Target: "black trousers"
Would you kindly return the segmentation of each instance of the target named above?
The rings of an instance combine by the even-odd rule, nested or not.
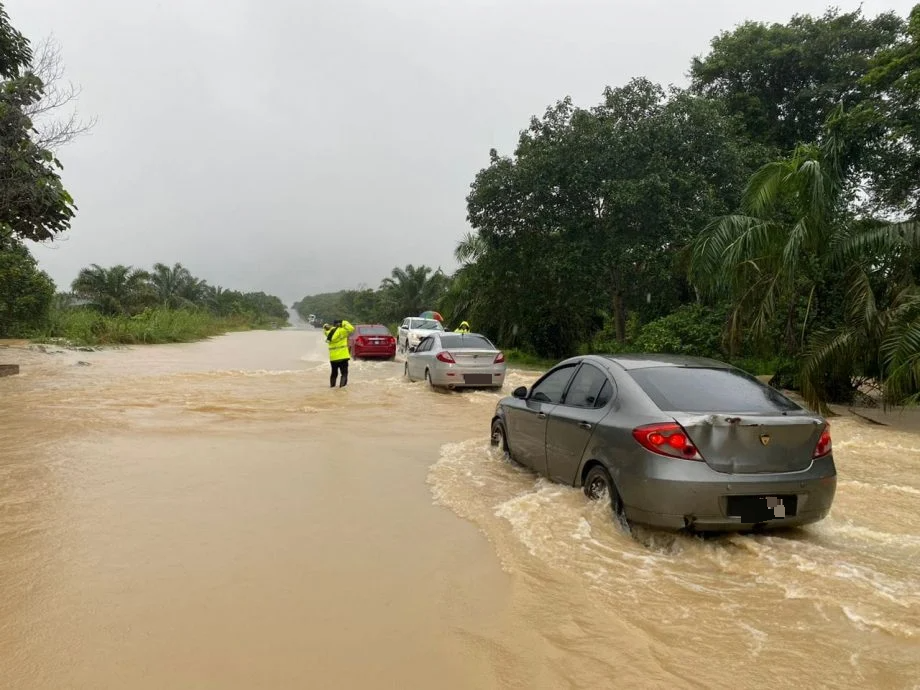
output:
[[[330,362],[331,367],[330,382],[330,387],[335,387],[338,373],[341,372],[340,387],[343,387],[347,385],[348,375],[349,359],[334,361]]]

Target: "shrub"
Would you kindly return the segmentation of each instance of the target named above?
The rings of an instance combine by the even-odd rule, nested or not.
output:
[[[723,311],[694,304],[682,306],[670,314],[650,322],[642,327],[632,349],[639,352],[675,354],[705,357],[723,358],[722,339],[726,315]]]

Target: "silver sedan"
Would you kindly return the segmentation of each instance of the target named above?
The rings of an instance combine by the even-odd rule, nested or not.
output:
[[[499,402],[491,423],[491,439],[516,461],[557,482],[583,488],[589,498],[609,497],[614,511],[632,522],[668,529],[707,531],[736,531],[804,525],[822,520],[830,511],[835,495],[837,477],[828,422],[746,373],[721,362],[684,356],[632,355],[575,357],[559,363],[529,389],[521,387]]]
[[[405,363],[405,375],[410,381],[425,380],[433,387],[444,387],[449,389],[466,388],[502,388],[505,379],[506,365],[504,354],[482,335],[469,333],[439,333],[423,338],[417,346],[410,347]]]

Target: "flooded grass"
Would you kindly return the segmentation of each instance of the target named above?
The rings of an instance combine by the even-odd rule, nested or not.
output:
[[[40,341],[63,340],[76,345],[118,345],[183,343],[192,342],[231,332],[263,328],[271,328],[283,325],[277,320],[256,319],[246,315],[219,317],[203,311],[186,310],[152,309],[133,316],[109,316],[87,309],[59,310],[52,315],[49,325],[35,339]]]

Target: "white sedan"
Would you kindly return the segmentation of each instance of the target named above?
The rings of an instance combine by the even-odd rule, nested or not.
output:
[[[404,320],[398,329],[397,338],[398,349],[404,353],[408,352],[410,347],[417,346],[422,339],[430,335],[438,333],[443,333],[445,330],[442,324],[438,321],[434,319],[428,319],[416,317],[409,317]]]

